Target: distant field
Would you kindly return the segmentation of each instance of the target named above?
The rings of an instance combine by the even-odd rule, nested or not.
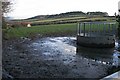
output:
[[[7,39],[12,38],[26,37],[35,36],[37,34],[39,34],[43,36],[61,36],[76,35],[77,33],[77,23],[80,22],[91,22],[100,21],[111,22],[115,22],[115,18],[113,17],[109,17],[93,16],[78,16],[76,17],[66,17],[62,18],[64,17],[60,18],[51,18],[40,20],[42,19],[35,19],[19,20],[15,20],[13,21],[13,25],[15,25],[15,27],[13,28],[8,29],[4,30],[3,29],[3,33],[6,35],[3,37],[9,38]],[[28,28],[21,24],[23,21],[23,23],[28,22],[30,22],[32,26],[33,27]],[[101,31],[103,29],[103,25],[102,25],[99,27]],[[97,26],[98,25],[93,25],[93,27]],[[97,28],[94,28],[94,30],[96,29],[97,31]],[[90,28],[86,29],[86,30],[90,30],[88,29]]]
[[[111,18],[101,17],[90,18],[84,17],[75,17],[71,18],[66,18],[52,19],[40,20],[38,20],[34,21],[36,20],[32,21],[31,22],[32,25],[37,25],[50,24],[58,24],[71,23],[84,22],[89,22],[93,21],[91,22],[96,21],[113,21]]]
[[[12,28],[6,31],[5,37],[9,39],[9,38],[13,38],[26,37],[32,37],[36,35],[37,34],[39,34],[43,36],[57,36],[72,35],[76,35],[77,33],[76,34],[77,30],[77,24],[73,23],[71,24],[60,24],[48,25],[34,26],[33,26],[29,28],[26,27]]]
[[[88,22],[101,21],[115,21],[115,18],[113,17],[107,17],[95,16],[89,17],[91,16],[80,16],[78,17],[71,17],[59,18],[55,18],[41,19],[35,19],[21,20],[16,20],[19,22],[30,22],[32,26],[43,25],[57,24],[62,24],[71,23],[84,22]]]
[[[24,21],[37,22],[44,22],[55,21],[64,20],[68,20],[81,19],[86,19],[86,17],[70,17],[66,18],[52,18],[48,19],[50,18],[41,20],[37,19],[33,19],[25,20]]]
[[[44,37],[45,36],[73,36],[74,34],[74,37],[77,33],[77,28],[78,24],[76,23],[71,23],[67,24],[59,24],[45,25],[34,26],[27,28],[29,27],[23,27],[11,28],[7,30],[4,30],[5,33],[6,31],[5,36],[5,37],[9,39],[12,38],[28,37],[33,37],[38,34]],[[91,26],[92,30],[97,31],[99,29],[101,32],[104,28],[104,25],[103,24],[99,25],[99,28],[97,28],[98,25],[96,24]],[[86,26],[86,30],[89,31],[90,29],[90,28],[87,24]],[[106,25],[106,30],[108,30],[109,25]],[[114,28],[110,26],[110,29]],[[82,28],[81,28],[82,30],[84,29]]]

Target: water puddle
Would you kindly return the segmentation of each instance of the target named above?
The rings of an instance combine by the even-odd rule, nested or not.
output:
[[[41,55],[42,59],[50,61],[51,60],[59,62],[69,67],[70,68],[71,66],[71,73],[76,69],[76,70],[80,71],[79,74],[86,73],[84,74],[88,75],[83,77],[94,77],[95,74],[97,76],[95,77],[105,76],[107,69],[109,69],[110,66],[120,66],[120,58],[117,56],[120,56],[120,52],[119,52],[115,49],[118,47],[118,43],[116,41],[115,46],[116,44],[115,48],[107,49],[109,48],[103,49],[91,48],[81,47],[76,45],[76,37],[55,37],[51,38],[47,37],[49,38],[44,38],[36,41],[34,42],[30,45],[32,50],[34,50],[34,53],[37,52],[37,54]],[[75,66],[77,67],[74,69],[73,67]],[[93,73],[94,74],[89,74],[89,73]],[[94,69],[93,71],[91,70]],[[58,65],[60,65],[59,63]],[[83,70],[84,69],[86,70]]]
[[[76,38],[74,37],[57,37],[53,38],[46,38],[39,41],[39,40],[31,44],[34,48],[32,49],[36,51],[36,50],[40,51],[38,50],[42,51],[42,54],[46,56],[49,55],[50,57],[50,55],[54,56],[57,55],[61,55],[61,58],[65,59],[68,58],[75,58],[72,56],[78,56],[83,58],[87,58],[89,60],[94,61],[100,63],[114,65],[118,66],[119,64],[119,60],[118,56],[120,56],[120,52],[119,52],[116,50],[114,49],[118,47],[118,43],[116,41],[115,46],[116,44],[115,48],[105,49],[89,48],[76,46]]]

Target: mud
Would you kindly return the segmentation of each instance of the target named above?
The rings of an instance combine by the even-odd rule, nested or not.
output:
[[[111,49],[107,48],[108,49],[87,48],[83,47],[78,47],[76,44],[76,38],[74,37],[49,37],[45,38],[41,38],[34,40],[32,40],[28,38],[22,38],[19,40],[17,40],[3,41],[3,56],[2,54],[3,66],[4,70],[8,72],[13,78],[99,78],[99,79],[104,77],[110,74],[109,71],[111,69],[114,67],[114,69],[118,69],[118,68],[120,65],[120,60],[119,55],[120,57],[120,52],[116,50],[117,46],[117,42],[116,45],[116,47]]]

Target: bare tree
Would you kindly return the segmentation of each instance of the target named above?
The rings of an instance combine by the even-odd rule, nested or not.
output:
[[[2,11],[3,13],[7,13],[11,11],[12,2],[11,1],[13,0],[5,0],[3,1],[2,2]]]
[[[4,14],[10,13],[9,12],[13,9],[11,8],[12,6],[12,0],[2,0],[2,10],[1,8],[2,14],[2,28],[7,28],[7,25],[5,24],[7,24],[5,20]]]

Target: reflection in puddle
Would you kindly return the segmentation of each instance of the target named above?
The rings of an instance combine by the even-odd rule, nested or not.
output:
[[[100,49],[96,48],[91,48],[81,47],[77,47],[77,55],[79,55],[83,57],[88,58],[90,60],[100,63],[107,65],[111,65],[118,66],[120,65],[120,61],[118,57],[119,56],[119,52],[117,51],[113,48]]]
[[[62,59],[65,64],[71,63],[70,62],[75,60],[75,57],[79,57],[80,59],[82,58],[83,60],[96,62],[102,64],[107,65],[111,65],[120,66],[120,59],[118,57],[120,54],[119,52],[114,49],[117,47],[118,47],[118,43],[115,43],[116,47],[115,45],[115,48],[110,48],[112,49],[107,48],[105,49],[91,48],[83,47],[79,47],[77,46],[76,48],[76,38],[74,37],[57,37],[53,38],[45,38],[35,42],[30,45],[32,45],[34,50],[41,51],[43,55],[48,56],[50,57],[48,58],[52,58],[53,58],[57,56],[58,58]],[[46,57],[47,59],[48,57]]]
[[[46,55],[50,55],[52,54],[48,52],[46,52],[42,54]]]
[[[51,38],[47,37],[49,38],[43,38],[38,40],[34,42],[29,45],[28,45],[30,50],[33,51],[34,56],[37,55],[35,58],[37,58],[41,60],[45,65],[44,67],[46,68],[46,64],[49,68],[48,67],[48,72],[51,71],[51,73],[55,74],[56,71],[56,74],[63,76],[62,73],[58,73],[61,72],[65,72],[65,77],[74,77],[91,78],[102,78],[108,75],[108,70],[115,66],[120,66],[120,59],[117,57],[120,55],[120,51],[119,53],[116,48],[118,47],[117,42],[115,48],[110,48],[112,49],[107,48],[103,49],[93,48],[81,47],[76,45],[76,38],[74,37],[55,37]],[[58,71],[55,70],[58,69]]]

